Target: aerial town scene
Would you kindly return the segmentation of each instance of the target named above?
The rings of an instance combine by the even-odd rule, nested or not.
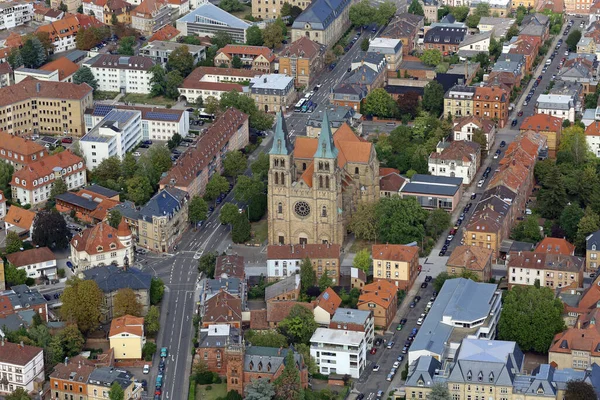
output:
[[[0,400],[600,400],[600,0],[0,0]]]

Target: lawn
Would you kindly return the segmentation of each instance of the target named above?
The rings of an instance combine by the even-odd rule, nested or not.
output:
[[[225,399],[227,392],[227,386],[226,382],[221,384],[201,385],[196,385],[196,400],[215,400],[220,397]],[[211,387],[211,389],[207,390],[208,387]]]
[[[111,100],[120,94],[116,92],[96,91],[93,94],[94,101],[95,100]]]
[[[356,253],[361,250],[367,249],[367,250],[371,251],[372,242],[360,239],[355,239],[354,243],[351,245],[350,249],[350,253]]]
[[[168,99],[161,96],[153,97],[148,96],[150,95],[141,94],[137,94],[132,93],[125,95],[122,99],[122,101],[137,104],[145,104],[162,106],[166,106],[175,104],[175,100]]]
[[[268,222],[265,218],[257,222],[252,223],[253,238],[251,239],[251,243],[256,243],[260,244],[264,243],[267,239],[268,231]]]

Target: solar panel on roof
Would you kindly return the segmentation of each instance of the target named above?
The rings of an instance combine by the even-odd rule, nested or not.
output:
[[[99,104],[95,106],[93,114],[96,116],[106,116],[114,107],[115,106],[109,105]]]
[[[148,119],[153,119],[169,121],[175,121],[179,120],[179,115],[175,114],[156,112],[149,112],[145,114]]]

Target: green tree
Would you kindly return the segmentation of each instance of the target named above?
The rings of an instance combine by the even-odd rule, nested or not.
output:
[[[95,91],[97,90],[98,84],[90,68],[86,66],[82,66],[81,68],[77,70],[73,76],[73,83],[79,84],[83,83],[87,83]]]
[[[468,27],[474,29],[478,27],[481,18],[482,17],[476,14],[472,14],[467,17],[465,22]]]
[[[81,280],[71,278],[67,283],[67,285],[60,298],[62,305],[60,312],[63,318],[68,322],[76,323],[78,328],[82,332],[87,333],[96,329],[100,325],[101,309],[104,297],[103,293],[94,280]]]
[[[7,163],[2,162],[0,165],[0,190],[2,190],[6,198],[10,198],[9,194],[10,192],[10,184],[14,170],[13,166]]]
[[[144,345],[142,349],[142,356],[145,361],[152,361],[153,357],[157,350],[157,345],[153,342],[147,341]]]
[[[118,290],[115,295],[113,299],[113,316],[116,318],[127,315],[131,315],[137,317],[141,316],[143,307],[141,303],[138,301],[136,293],[130,288],[124,288]]]
[[[122,37],[119,43],[118,52],[120,55],[129,56],[134,56],[134,48],[136,41],[135,37],[133,36]]]
[[[563,179],[558,166],[553,165],[548,174],[542,182],[542,188],[540,191],[538,198],[538,207],[543,218],[555,219],[559,217],[568,201],[566,191],[564,186]]]
[[[190,74],[194,68],[194,60],[193,55],[189,52],[189,48],[186,44],[182,46],[178,47],[169,55],[167,65],[167,71],[178,71],[180,75],[184,78]]]
[[[245,386],[245,400],[272,400],[275,395],[275,391],[273,383],[270,382],[268,378],[258,378],[260,379],[255,379]]]
[[[16,390],[9,394],[4,396],[4,400],[30,400],[31,398],[27,392],[22,387],[18,387]]]
[[[357,238],[371,241],[377,239],[377,226],[376,211],[377,203],[373,202],[360,202],[357,206],[356,210],[352,213],[350,221],[349,228],[355,235]]]
[[[217,49],[220,49],[224,47],[228,44],[230,44],[234,43],[233,38],[227,33],[222,31],[218,31],[211,39],[211,43],[216,46]]]
[[[148,178],[144,176],[137,175],[127,181],[127,197],[132,201],[138,205],[142,205],[148,202],[151,197],[153,190],[152,186]]]
[[[237,244],[247,242],[251,237],[251,225],[246,215],[242,213],[238,213],[236,220],[232,223],[232,234],[231,232],[232,241]]]
[[[182,136],[178,133],[175,133],[167,142],[167,147],[171,150],[172,150],[181,144],[182,140],[183,140]]]
[[[219,103],[219,109],[224,110],[230,107],[233,107],[249,115],[249,123],[250,127],[259,130],[265,130],[270,129],[273,125],[274,120],[273,116],[265,114],[264,112],[258,110],[253,98],[250,97],[235,91],[233,91],[222,94]]]
[[[160,328],[160,312],[158,307],[153,305],[154,306],[150,306],[147,314],[145,317],[144,322],[145,330],[148,335],[153,336],[157,334]]]
[[[211,252],[202,255],[199,260],[198,267],[198,272],[205,274],[209,278],[214,278],[215,269],[216,265],[217,253]]]
[[[577,43],[581,40],[582,34],[580,30],[575,29],[570,32],[565,41],[568,47],[568,50],[572,52],[572,51],[576,51],[577,47]]]
[[[296,367],[293,351],[290,348],[286,354],[285,365],[283,372],[274,382],[275,392],[275,400],[304,400],[304,391],[302,387],[300,378],[299,371]],[[294,306],[298,308],[302,306]]]
[[[239,213],[238,208],[235,204],[231,203],[225,203],[221,208],[219,219],[222,224],[232,224],[236,222],[239,217]]]
[[[254,25],[249,28],[248,28],[246,32],[247,44],[251,46],[261,46],[264,44],[263,35],[261,30],[258,26]]]
[[[55,199],[57,195],[59,195],[67,192],[68,190],[67,186],[63,179],[62,178],[58,178],[54,180],[50,194],[50,199]]]
[[[47,58],[46,52],[40,40],[35,36],[31,36],[26,39],[20,51],[20,55],[22,59],[23,65],[28,68],[38,68],[46,62]]]
[[[85,343],[85,339],[80,331],[76,325],[71,324],[65,327],[59,334],[60,342],[63,348],[65,356],[72,357],[78,355],[83,349]]]
[[[460,22],[464,22],[469,14],[470,10],[468,6],[458,6],[456,7],[452,7],[451,9],[451,13],[455,18],[456,20]]]
[[[394,116],[396,113],[397,108],[396,103],[392,97],[382,88],[373,89],[367,96],[363,108],[363,112],[368,115],[371,115],[383,118],[388,118]]]
[[[12,231],[9,231],[6,236],[6,245],[5,250],[7,254],[18,252],[23,247],[23,243],[16,232]]]
[[[240,69],[244,66],[240,57],[236,55],[235,54],[232,60],[232,64],[231,64],[233,68]]]
[[[584,129],[579,126],[575,125],[564,129],[561,135],[561,141],[559,147],[559,151],[557,155],[557,159],[574,163],[576,165],[583,165],[590,157],[590,152],[586,140]]]
[[[480,17],[489,17],[490,15],[490,7],[489,3],[478,3],[475,10],[474,14]]]
[[[482,129],[475,129],[473,132],[472,141],[480,145],[481,149],[481,153],[484,155],[487,155],[487,150],[486,150],[488,145],[487,142],[487,137],[485,133]]]
[[[301,286],[301,293],[306,294],[308,289],[313,288],[316,284],[316,275],[313,268],[311,260],[307,258],[302,261],[300,266]]]
[[[384,198],[380,199],[376,210],[376,217],[378,225],[378,241],[382,243],[408,243],[422,240],[424,236],[424,226],[427,216],[427,211],[423,210],[417,202],[415,198],[406,198],[402,199],[396,196],[389,198]]]
[[[150,294],[150,304],[155,305],[159,304],[162,299],[164,294],[165,284],[161,279],[156,277],[152,277],[151,281]]]
[[[370,43],[369,39],[365,38],[364,38],[361,43],[361,50],[365,52],[368,51],[370,44]]]
[[[408,13],[416,15],[424,16],[424,12],[423,8],[419,2],[418,0],[412,0],[408,9]]]
[[[539,228],[538,217],[535,215],[528,215],[525,219],[518,224],[513,230],[513,236],[515,240],[536,243],[543,238]]]
[[[444,271],[437,275],[433,281],[433,286],[435,291],[439,293],[445,282],[445,281],[455,277]]]
[[[227,192],[229,188],[229,183],[226,178],[222,177],[221,175],[215,174],[211,178],[206,185],[205,189],[204,198],[209,201],[215,200],[218,196],[222,194]]]
[[[114,209],[113,209],[111,210],[110,210],[107,217],[107,221],[110,226],[116,229],[117,229],[122,219],[122,215],[118,210]]]
[[[61,0],[61,2],[58,7],[58,10],[65,12],[68,12],[68,8],[66,4],[64,4]]]
[[[442,85],[436,81],[432,81],[426,85],[424,89],[424,93],[422,102],[422,106],[424,110],[428,111],[435,116],[439,116],[443,111],[443,102],[444,90]]]
[[[9,263],[6,264],[4,269],[5,279],[7,287],[13,287],[13,286],[25,284],[27,277],[27,273],[25,269],[20,269]]]
[[[271,23],[263,30],[263,38],[264,46],[273,49],[280,47],[284,38],[283,28],[279,24]]]
[[[273,330],[267,331],[260,331],[248,330],[244,336],[245,340],[255,346],[272,347],[276,348],[285,347],[288,345],[287,338],[283,335]]]
[[[111,25],[116,25],[118,23],[118,19],[116,14],[114,13],[112,13],[111,18]]]
[[[231,13],[232,12],[236,12],[245,10],[244,9],[244,5],[238,0],[221,0],[219,4],[219,7],[224,10]]]
[[[325,291],[327,288],[332,287],[334,283],[333,282],[332,278],[330,277],[328,273],[327,268],[326,267],[324,271],[323,271],[321,276],[318,281],[318,286],[321,291]]]
[[[309,344],[311,338],[318,326],[314,319],[313,312],[304,306],[297,304],[299,305],[294,305],[290,311],[289,315],[278,324],[278,331],[287,337],[290,343],[300,343]]]
[[[363,271],[368,275],[370,270],[372,266],[372,261],[370,252],[366,248],[358,251],[355,255],[353,262],[353,267],[357,268]]]
[[[123,389],[119,383],[114,381],[110,388],[108,395],[110,400],[124,400],[125,394]]]
[[[350,6],[349,13],[349,18],[351,22],[354,26],[362,26],[371,24],[375,20],[376,14],[376,8],[372,7],[368,0],[362,0],[357,3]]]
[[[580,249],[585,249],[586,237],[590,234],[600,229],[600,218],[597,213],[592,210],[591,207],[587,207],[584,214],[578,224],[577,236],[576,234],[575,242],[576,246]]]
[[[266,180],[268,176],[268,173],[270,165],[270,160],[268,154],[264,153],[260,153],[254,162],[250,166],[253,175],[261,177],[261,179]]]
[[[513,24],[507,31],[505,37],[506,35],[506,40],[509,41],[513,37],[518,36],[519,32],[519,29],[517,25],[515,24]]]
[[[450,226],[451,219],[451,215],[443,209],[437,208],[432,211],[428,215],[425,227],[428,235],[436,237]]]
[[[576,237],[578,229],[578,225],[580,221],[584,215],[584,210],[576,204],[570,204],[565,207],[561,213],[559,220],[559,225],[564,231],[568,240],[572,242]]]
[[[164,69],[161,64],[156,64],[151,68],[150,72],[152,73],[152,77],[150,80],[151,89],[150,90],[150,95],[153,97],[164,95],[166,88],[166,73]]]
[[[195,226],[198,222],[206,220],[208,211],[208,205],[206,201],[202,197],[198,196],[193,196],[188,205],[188,216],[190,223]]]
[[[7,61],[13,70],[23,65],[23,59],[21,53],[19,49],[15,47],[10,50],[8,55],[7,57]]]
[[[571,380],[567,382],[566,389],[564,395],[564,400],[580,400],[593,399],[597,397],[594,387],[588,383],[584,381]]]
[[[34,226],[32,234],[32,241],[37,245],[41,247],[49,247],[57,249],[66,249],[69,245],[69,231],[65,219],[56,209],[49,211],[45,210],[37,213],[34,222]]]
[[[179,98],[179,93],[178,89],[182,84],[184,80],[182,76],[179,72],[174,70],[166,74],[165,91],[165,97],[175,100]]]
[[[375,21],[378,25],[382,26],[390,22],[396,13],[397,9],[396,5],[389,0],[379,4],[375,14]]]
[[[252,221],[256,221],[260,220],[266,211],[266,205],[265,184],[259,176],[250,177],[245,175],[240,175],[237,180],[237,183],[234,189],[235,199],[241,202],[248,204],[249,210],[248,218]]]
[[[106,182],[113,181],[117,181],[120,176],[120,166],[121,166],[119,158],[115,156],[113,156],[103,160],[98,166],[96,166],[92,172],[93,181],[103,186],[109,186]]]
[[[240,151],[231,151],[226,154],[223,163],[223,167],[225,176],[234,178],[234,184],[237,176],[241,174],[246,170],[247,166],[247,157]]]
[[[562,318],[563,306],[562,302],[554,296],[554,292],[547,287],[537,288],[531,286],[517,286],[503,295],[503,311],[498,324],[498,335],[500,340],[515,341],[524,352],[533,351],[541,353],[547,352],[556,333],[561,332],[565,326]]]
[[[451,397],[447,384],[440,383],[436,383],[431,387],[431,391],[428,395],[428,400],[451,400]]]

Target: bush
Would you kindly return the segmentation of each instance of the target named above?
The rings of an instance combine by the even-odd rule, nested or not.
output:
[[[25,284],[28,286],[33,286],[35,283],[35,279],[29,277],[25,280]]]
[[[66,273],[64,269],[61,268],[57,270],[57,274],[59,278],[64,278]]]
[[[156,352],[157,348],[156,344],[152,342],[146,342],[143,347],[142,351],[142,355],[145,361],[152,361],[153,356]]]
[[[196,396],[195,394],[196,390],[196,383],[193,381],[191,381],[189,386],[189,391],[188,400],[195,400]]]

